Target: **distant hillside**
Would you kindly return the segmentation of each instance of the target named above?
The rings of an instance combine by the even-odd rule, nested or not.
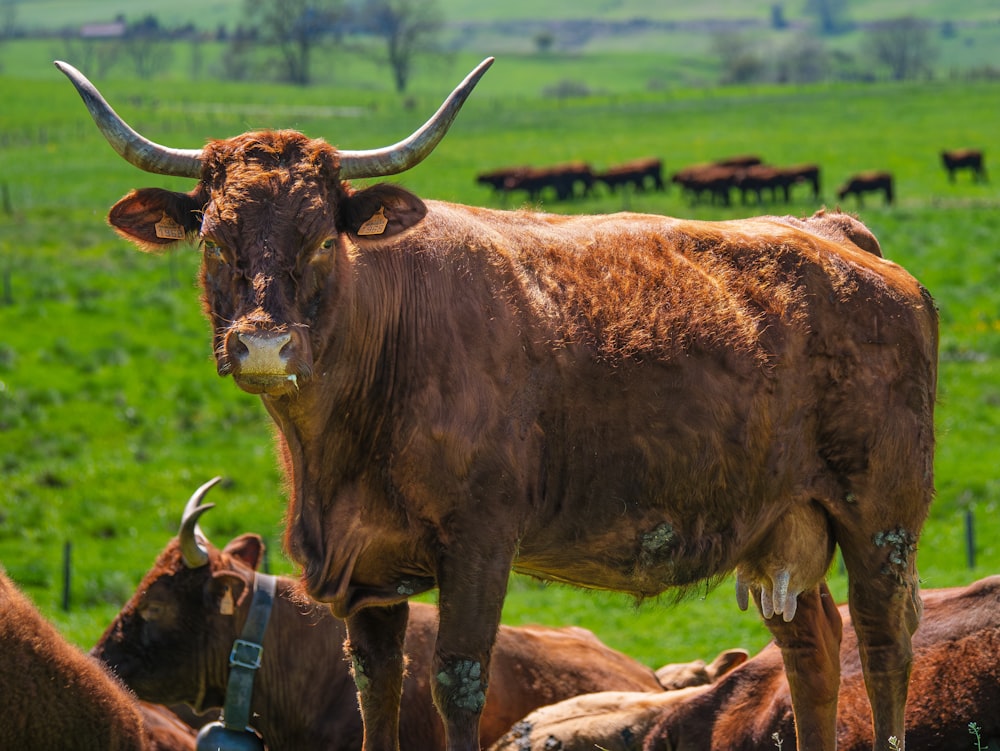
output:
[[[695,3],[665,3],[658,0],[550,0],[542,4],[534,0],[508,0],[502,3],[484,3],[479,0],[437,0],[446,18],[458,29],[497,24],[496,28],[512,31],[545,26],[548,21],[571,21],[603,24],[624,32],[653,24],[681,24],[686,28],[707,28],[730,24],[768,25],[775,7],[780,8],[781,16],[793,27],[810,23],[812,19],[805,11],[806,0],[705,0]],[[157,16],[163,26],[172,27],[192,23],[202,29],[214,29],[222,25],[233,29],[240,23],[245,0],[173,0],[166,6],[159,0],[57,0],[22,0],[15,5],[17,26],[27,32],[54,31],[90,23],[111,21],[120,15],[131,21],[149,15]],[[861,23],[907,15],[938,22],[950,22],[958,25],[1000,23],[1000,6],[993,0],[848,0],[846,15],[850,20]],[[351,4],[363,9],[364,0],[350,0]]]
[[[910,16],[926,21],[932,48],[929,59],[937,77],[972,70],[1000,77],[996,50],[1000,48],[1000,4],[993,0],[851,0],[846,3],[838,33],[817,35],[817,17],[806,12],[807,0],[706,0],[696,3],[664,3],[657,0],[508,0],[502,3],[483,3],[478,0],[437,0],[447,23],[438,40],[445,51],[495,55],[572,57],[642,53],[669,58],[681,73],[680,82],[697,85],[711,79],[698,71],[718,68],[719,50],[737,51],[758,59],[748,62],[769,68],[805,65],[809,58],[828,54],[838,68],[837,78],[863,77],[872,73],[862,53],[866,30],[883,21]],[[243,0],[173,0],[167,7],[159,0],[23,0],[16,4],[16,29],[31,35],[75,32],[87,24],[106,23],[120,17],[133,22],[152,14],[166,30],[192,25],[204,33],[234,30],[242,21]],[[363,17],[365,3],[361,0],[348,0]],[[805,41],[820,39],[820,47]]]

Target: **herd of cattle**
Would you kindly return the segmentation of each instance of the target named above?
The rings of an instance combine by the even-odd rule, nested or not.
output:
[[[742,155],[719,159],[710,163],[686,166],[669,178],[693,202],[707,201],[728,207],[732,201],[732,193],[737,192],[743,205],[782,202],[786,204],[792,202],[792,188],[798,185],[806,185],[814,202],[821,198],[821,170],[817,164],[782,166],[767,164],[758,155]],[[644,158],[612,166],[603,171],[596,171],[586,162],[574,162],[543,167],[518,166],[493,170],[477,175],[476,182],[506,197],[521,192],[534,204],[543,199],[565,201],[592,195],[596,185],[603,184],[612,195],[620,188],[630,188],[638,192],[666,190],[661,159]],[[853,195],[861,206],[866,193],[881,193],[886,205],[892,204],[895,198],[892,173],[885,171],[867,171],[850,175],[835,192],[839,201]],[[961,149],[941,151],[942,163],[952,182],[958,170],[969,170],[978,182],[986,179],[982,150]]]
[[[202,250],[200,277],[217,371],[260,399],[273,420],[289,496],[284,547],[303,572],[297,583],[259,573],[261,539],[245,534],[218,550],[199,529],[208,482],[189,501],[178,532],[88,658],[66,645],[6,580],[0,591],[3,638],[1,747],[157,749],[153,729],[178,723],[133,698],[203,710],[222,708],[242,739],[245,714],[270,748],[421,749],[532,751],[584,748],[663,750],[746,749],[795,741],[799,751],[870,747],[965,748],[968,723],[996,738],[998,580],[921,595],[914,553],[932,496],[938,319],[931,293],[884,255],[877,239],[858,219],[838,211],[711,223],[640,214],[577,216],[502,211],[424,199],[390,182],[355,189],[349,180],[397,175],[429,156],[492,61],[486,59],[407,140],[377,149],[345,150],[294,131],[255,131],[188,150],[155,145],[124,122],[80,71],[60,62],[103,134],[120,155],[142,171],[197,180],[188,193],[153,187],[131,191],[110,209],[109,224],[141,250],[159,250],[196,237]],[[750,660],[739,653],[654,673],[577,630],[503,629],[500,619],[510,572],[647,598],[736,575],[736,605],[757,607],[775,642]],[[849,609],[836,608],[824,579],[838,547],[849,578]],[[769,184],[762,164],[738,166],[749,192],[787,194],[790,176]],[[620,170],[606,185],[659,189],[661,166]],[[557,197],[588,189],[577,175],[556,186]],[[437,610],[408,601],[436,588]],[[819,173],[800,168],[797,179],[819,188]]]
[[[206,560],[193,563],[183,553],[193,529],[183,530],[167,544],[134,593],[88,655],[66,642],[0,570],[0,748],[112,751],[195,751],[197,728],[216,720],[225,700],[231,653],[250,608],[249,596],[265,550],[260,536],[242,533],[220,549],[197,532]],[[480,730],[481,747],[496,751],[706,751],[774,748],[795,737],[789,690],[779,649],[773,643],[751,658],[743,649],[725,650],[709,663],[699,659],[654,670],[605,645],[584,628],[500,627]],[[271,751],[361,751],[363,730],[350,663],[344,652],[345,623],[303,596],[298,580],[279,576],[274,607],[265,637],[250,709],[254,727]],[[968,730],[974,722],[984,749],[1000,742],[1000,661],[1000,575],[961,587],[923,591],[924,616],[914,641],[915,656],[907,712],[907,747],[913,751],[961,751],[975,747]],[[409,666],[404,683],[400,730],[404,751],[445,750],[444,728],[434,707],[428,678],[438,621],[434,606],[414,602],[404,640]],[[838,750],[865,751],[872,747],[871,719],[847,607],[840,606],[846,636],[840,652],[842,685],[838,710]],[[823,589],[824,607],[833,607],[828,590]]]

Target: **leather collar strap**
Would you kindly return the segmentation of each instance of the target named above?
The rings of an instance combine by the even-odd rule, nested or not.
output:
[[[240,637],[234,642],[230,657],[230,670],[224,707],[220,719],[226,728],[245,732],[249,727],[251,701],[255,674],[261,664],[263,641],[270,615],[276,588],[276,576],[258,573],[254,577],[253,599]]]

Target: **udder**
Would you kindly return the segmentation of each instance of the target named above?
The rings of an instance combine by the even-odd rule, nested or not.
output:
[[[736,573],[736,588],[737,602],[741,610],[746,610],[752,592],[764,618],[770,618],[779,615],[788,623],[794,618],[799,594],[810,589],[823,579],[832,559],[833,543],[826,515],[817,504],[809,503],[794,507],[775,524],[762,545],[738,565]]]

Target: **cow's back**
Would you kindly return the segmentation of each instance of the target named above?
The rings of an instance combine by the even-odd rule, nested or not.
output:
[[[64,749],[68,751],[137,751],[147,749],[143,720],[132,697],[99,667],[98,663],[69,644],[41,615],[0,569],[0,680],[0,749],[36,748]]]

